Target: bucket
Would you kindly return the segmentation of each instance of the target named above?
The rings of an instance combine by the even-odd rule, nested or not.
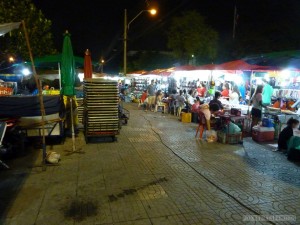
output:
[[[192,114],[190,113],[182,113],[181,116],[181,121],[184,123],[191,123],[192,118]]]

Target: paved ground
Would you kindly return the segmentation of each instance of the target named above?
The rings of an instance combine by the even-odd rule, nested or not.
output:
[[[13,169],[8,171],[0,171],[0,225],[98,225],[102,224],[113,225],[153,225],[248,224],[300,224],[300,166],[287,161],[281,153],[273,152],[267,147],[263,147],[248,140],[244,142],[244,147],[240,145],[226,145],[195,140],[194,136],[196,124],[182,124],[173,116],[136,110],[131,106],[127,106],[131,109],[131,118],[128,125],[122,128],[118,142],[112,143],[85,144],[83,136],[77,137],[76,148],[81,148],[84,154],[70,154],[66,151],[71,150],[71,141],[67,140],[65,145],[56,146],[52,149],[62,154],[60,165],[47,167],[46,171],[31,165],[39,165],[40,155],[36,150],[25,157],[9,162]],[[297,221],[275,222],[270,221],[252,222],[242,221],[245,215],[287,215],[298,216]]]

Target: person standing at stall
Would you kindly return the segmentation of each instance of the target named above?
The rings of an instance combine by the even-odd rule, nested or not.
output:
[[[223,106],[220,100],[219,100],[221,96],[221,93],[218,91],[216,91],[215,94],[214,99],[209,102],[209,107],[212,112],[218,112],[219,110],[223,110]]]
[[[262,113],[262,107],[264,107],[262,103],[262,93],[263,87],[262,85],[258,85],[255,92],[254,93],[251,99],[252,105],[252,109],[251,113],[252,117],[252,125],[251,127],[255,126],[261,121]]]
[[[233,105],[237,105],[239,104],[239,100],[240,94],[237,86],[235,85],[234,84],[232,91],[229,95],[229,103]]]
[[[197,89],[198,93],[198,96],[201,97],[205,97],[207,89],[206,91],[206,87],[204,83],[201,83],[200,86],[201,87]]]
[[[223,85],[223,91],[221,93],[222,97],[227,98],[229,98],[229,85],[230,84],[226,83],[224,84]]]
[[[152,110],[155,103],[155,89],[154,80],[151,80],[151,84],[147,87],[148,97],[148,107],[151,111]]]
[[[264,86],[262,94],[262,103],[264,106],[268,106],[271,105],[271,101],[273,93],[273,89],[272,87],[266,79],[263,79],[264,85]]]

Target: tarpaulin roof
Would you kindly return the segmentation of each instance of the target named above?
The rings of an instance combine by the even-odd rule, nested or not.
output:
[[[244,60],[249,63],[263,66],[267,66],[278,67],[282,69],[300,69],[300,52],[299,50],[295,50],[293,51],[287,51],[275,52],[264,54],[256,55],[245,58]]]
[[[11,30],[18,29],[21,23],[22,22],[15,22],[13,23],[8,23],[0,24],[0,36],[2,36],[7,33],[11,31]]]
[[[187,71],[196,70],[197,67],[193,65],[182,65],[184,66],[179,66],[174,68],[174,71]]]
[[[40,67],[44,67],[46,68],[53,67],[57,68],[57,64],[62,62],[62,54],[55,54],[53,55],[47,55],[42,57],[36,58],[34,60],[35,66]],[[76,68],[81,67],[83,67],[84,63],[84,58],[82,57],[74,56],[74,59]],[[93,66],[94,65],[98,63],[92,62]],[[30,64],[30,62],[27,62],[27,64]]]
[[[206,64],[208,65],[197,66],[196,69],[197,70],[215,70],[217,66],[216,64]]]
[[[130,75],[142,75],[148,72],[144,70],[140,70],[138,71],[134,71],[127,74]]]
[[[234,60],[236,61],[232,61],[217,65],[215,68],[215,70],[240,70],[245,71],[262,70],[268,70],[275,69],[269,66],[267,66],[253,65],[248,63],[243,60]]]

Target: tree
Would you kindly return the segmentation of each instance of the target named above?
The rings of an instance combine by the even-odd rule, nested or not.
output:
[[[18,22],[24,20],[26,24],[32,50],[34,57],[44,56],[43,55],[55,53],[55,52],[51,30],[51,21],[45,18],[42,12],[35,7],[31,0],[0,0],[0,23]],[[24,33],[22,29],[18,29],[11,32],[3,37],[0,37],[0,51],[5,54],[14,55],[24,60],[28,60],[29,56],[25,38]]]
[[[206,24],[204,19],[201,15],[194,11],[190,11],[185,13],[181,16],[173,18],[170,28],[168,32],[168,47],[173,50],[175,56],[183,63],[187,63],[191,58],[193,54],[196,58],[198,63],[203,63],[212,62],[215,58],[217,54],[217,49],[218,33],[213,29]]]
[[[132,71],[145,70],[149,71],[157,69],[168,68],[173,66],[176,61],[173,56],[173,55],[168,52],[147,51],[143,51],[145,52],[137,52],[137,54],[129,58],[128,69],[128,71]]]

